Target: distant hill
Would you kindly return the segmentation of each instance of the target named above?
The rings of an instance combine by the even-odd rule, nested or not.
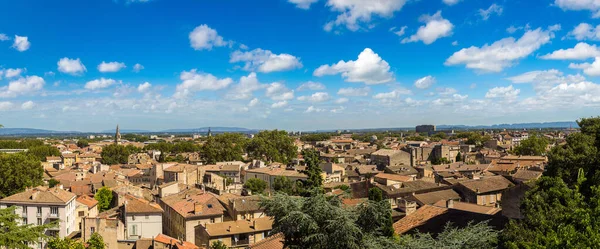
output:
[[[203,127],[199,128],[181,129],[173,129],[163,130],[159,132],[172,133],[197,133],[195,132],[203,133],[208,132],[208,129],[210,128],[211,132],[248,132],[253,131],[253,130],[245,128],[236,127]]]
[[[436,130],[463,129],[536,129],[543,128],[541,129],[548,128],[577,128],[579,127],[576,122],[543,122],[541,123],[525,123],[507,124],[483,125],[474,126],[460,125],[440,125],[436,126]]]
[[[82,132],[74,131],[62,131],[46,130],[42,129],[24,128],[0,128],[0,135],[17,135],[38,134],[71,134],[80,133]]]
[[[121,135],[122,134],[129,133],[150,133],[153,131],[146,130],[128,129],[123,129],[125,130],[120,130]],[[116,132],[116,129],[111,129],[113,130],[104,130],[99,133],[108,133],[112,134]]]

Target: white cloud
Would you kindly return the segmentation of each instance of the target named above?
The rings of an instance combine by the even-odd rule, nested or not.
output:
[[[86,83],[84,87],[85,89],[92,90],[97,90],[106,88],[111,86],[115,84],[116,82],[115,80],[111,79],[100,78],[100,79],[93,80]]]
[[[136,63],[133,68],[133,72],[136,72],[137,73],[144,69],[144,66],[138,63]]]
[[[298,68],[302,68],[303,66],[299,58],[289,54],[275,54],[268,50],[264,50],[259,48],[251,51],[236,51],[231,54],[230,63],[245,62],[243,69],[249,71],[257,70],[260,72],[266,73],[292,70]]]
[[[404,35],[405,33],[406,28],[407,30],[407,26],[404,26],[399,29],[396,29],[396,27],[391,27],[389,31],[395,34],[400,37]]]
[[[271,107],[272,108],[280,108],[284,107],[288,105],[288,101],[287,101],[283,100],[285,101],[280,101],[272,104]]]
[[[457,90],[453,88],[447,87],[440,87],[435,89],[439,95],[451,95],[457,93]]]
[[[2,33],[0,33],[0,41],[6,41],[11,39],[6,35],[7,34]]]
[[[57,62],[58,67],[58,71],[60,72],[69,74],[74,75],[80,75],[88,70],[86,68],[79,58],[75,59],[72,59],[65,57],[61,59]]]
[[[371,89],[368,87],[358,88],[354,88],[350,87],[348,88],[340,88],[337,93],[338,95],[345,96],[367,96],[369,93]]]
[[[546,91],[551,88],[557,85],[562,84],[566,84],[577,83],[585,80],[585,77],[578,75],[570,75],[564,76],[563,73],[558,70],[554,69],[548,70],[539,70],[527,72],[519,75],[507,78],[507,79],[516,84],[528,83],[532,84],[534,89],[538,92]]]
[[[457,4],[457,3],[461,1],[459,0],[442,0],[443,3],[450,6],[453,5]]]
[[[600,24],[595,27],[587,23],[580,23],[580,24],[576,26],[573,30],[569,32],[567,36],[575,38],[577,40],[592,40],[596,41],[600,40]]]
[[[152,85],[148,82],[144,82],[144,83],[138,85],[137,90],[138,92],[143,93],[144,93],[150,90]]]
[[[582,60],[596,57],[600,56],[600,49],[595,45],[590,45],[581,41],[580,43],[576,44],[574,48],[564,49],[557,50],[549,54],[544,55],[539,58],[545,59],[552,60]]]
[[[378,17],[389,18],[393,16],[394,12],[399,11],[405,4],[406,0],[371,0],[367,1],[359,0],[328,0],[326,5],[333,11],[340,12],[335,21],[331,21],[326,24],[324,29],[327,31],[331,31],[334,26],[345,26],[348,30],[355,31],[361,28],[361,25],[371,23],[373,17]]]
[[[339,98],[334,101],[336,104],[341,104],[346,103],[350,100],[347,98]]]
[[[23,69],[19,68],[15,69],[6,69],[4,73],[4,76],[7,78],[11,78],[15,77],[20,76],[23,71]]]
[[[318,2],[320,0],[288,0],[289,3],[295,4],[297,8],[303,9],[307,10],[310,9],[311,4]]]
[[[313,106],[309,106],[305,111],[305,113],[323,112],[327,110],[321,108],[317,108]]]
[[[180,79],[183,83],[176,85],[176,91],[173,97],[180,98],[184,98],[195,92],[207,90],[217,90],[225,88],[230,85],[234,81],[230,78],[226,78],[220,79],[211,74],[205,73],[198,73],[197,69],[193,69],[189,71],[183,71],[180,75]]]
[[[441,98],[436,99],[430,102],[434,106],[450,106],[458,104],[464,101],[468,98],[468,95],[453,94],[452,96]]]
[[[595,59],[593,63],[583,63],[579,64],[571,63],[568,68],[575,69],[579,69],[583,70],[583,73],[590,76],[600,76],[600,57],[595,57]]]
[[[365,48],[359,55],[356,61],[347,61],[340,60],[337,64],[329,65],[322,65],[313,72],[313,75],[320,77],[326,75],[331,75],[340,74],[348,82],[363,82],[366,84],[377,84],[386,83],[394,80],[393,74],[390,70],[389,64],[369,48]]]
[[[339,113],[343,112],[346,108],[344,106],[340,106],[337,108],[331,109],[330,112],[335,113]]]
[[[315,102],[323,102],[329,100],[329,94],[325,92],[317,92],[309,96],[302,96],[298,97],[298,100],[304,101]]]
[[[248,107],[253,107],[260,103],[261,102],[257,99],[259,98],[254,98],[249,102]]]
[[[13,81],[9,82],[9,85],[4,87],[0,88],[0,96],[5,98],[10,97],[15,97],[21,95],[25,95],[32,94],[42,89],[45,83],[44,79],[38,76],[26,76],[28,77],[18,79]]]
[[[32,101],[28,101],[23,103],[22,102],[21,108],[25,110],[27,110],[32,109],[35,105],[36,104]]]
[[[189,34],[190,46],[196,50],[210,50],[214,47],[220,47],[229,45],[230,42],[224,41],[223,37],[219,36],[216,30],[209,27],[205,24],[198,26]]]
[[[309,81],[304,83],[297,88],[298,91],[311,90],[315,91],[316,90],[322,90],[326,89],[325,85],[319,82],[318,82]]]
[[[257,74],[253,72],[246,76],[242,76],[239,81],[239,84],[235,85],[232,89],[227,95],[228,98],[233,99],[247,99],[252,97],[254,91],[264,88],[266,85],[261,84],[257,78]]]
[[[379,93],[373,96],[374,99],[392,99],[397,98],[401,95],[411,94],[410,93],[410,91],[406,89],[397,89],[390,92],[380,93]]]
[[[516,27],[512,25],[510,26],[505,30],[510,34],[515,33],[516,31],[520,29],[520,27]]]
[[[31,44],[30,43],[28,40],[28,37],[21,36],[15,35],[14,42],[12,46],[12,47],[21,52],[23,52],[29,49]]]
[[[290,100],[294,98],[294,91],[289,89],[283,84],[278,82],[274,82],[274,83],[269,84],[266,90],[265,95],[270,98],[277,101]]]
[[[454,26],[449,20],[445,19],[441,16],[441,11],[437,11],[433,16],[427,15],[422,15],[419,19],[419,21],[425,23],[425,25],[419,27],[418,31],[413,35],[408,38],[403,39],[401,43],[407,43],[421,41],[425,44],[428,45],[434,42],[438,39],[444,37],[448,37],[452,35],[452,31]]]
[[[502,6],[500,6],[494,3],[487,9],[479,9],[479,14],[483,20],[488,20],[491,15],[494,14],[498,15],[499,16],[502,14],[503,10]]]
[[[511,85],[507,86],[509,87],[496,87],[489,89],[487,93],[485,95],[486,98],[500,98],[510,100],[517,98],[520,92],[520,89],[516,89]]]
[[[590,11],[593,13],[593,17],[596,18],[600,17],[600,1],[592,0],[555,0],[554,4],[564,10],[571,10],[578,11],[585,10]]]
[[[481,47],[472,46],[468,48],[464,48],[456,52],[446,60],[445,65],[449,66],[454,65],[465,64],[467,68],[475,69],[484,72],[500,72],[505,68],[513,65],[518,60],[526,57],[538,49],[543,45],[549,42],[554,36],[554,31],[560,28],[555,25],[546,30],[539,28],[534,30],[530,30],[524,33],[522,37],[517,40],[511,36],[497,41],[490,45],[486,44]]]
[[[422,78],[418,79],[414,82],[415,87],[419,88],[420,89],[426,89],[432,86],[436,81],[435,77],[434,77],[430,75]]]
[[[102,63],[97,66],[98,71],[103,72],[117,72],[126,67],[126,66],[124,63],[120,62],[106,62],[102,61]]]
[[[453,41],[451,44],[451,45],[456,46],[458,45],[458,41]]]
[[[3,101],[1,102],[0,103],[0,111],[5,111],[11,109],[12,109],[13,105],[13,103],[8,101]]]

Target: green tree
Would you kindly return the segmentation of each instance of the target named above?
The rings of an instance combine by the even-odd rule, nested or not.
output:
[[[201,154],[203,158],[207,163],[212,164],[222,161],[238,161],[242,160],[248,140],[244,135],[236,133],[225,133],[214,136],[208,137],[204,144],[200,148]]]
[[[249,190],[253,193],[251,194],[263,194],[267,187],[267,182],[264,181],[264,180],[256,178],[249,178],[244,184],[244,188]]]
[[[261,131],[252,139],[247,148],[249,156],[253,159],[263,160],[269,162],[280,162],[285,164],[290,163],[293,159],[297,158],[297,148],[294,143],[294,138],[290,137],[285,131],[275,130],[270,131]]]
[[[210,249],[228,249],[228,247],[221,241],[215,241],[211,244]]]
[[[129,155],[137,153],[141,150],[136,147],[131,145],[124,146],[113,144],[103,147],[101,154],[102,162],[109,165],[118,164],[127,164]]]
[[[368,198],[369,200],[378,202],[383,200],[383,194],[382,190],[376,187],[372,187],[371,189],[370,187],[368,194]]]
[[[76,145],[80,148],[84,148],[89,146],[89,141],[85,139],[79,139],[76,144],[78,144]]]
[[[16,206],[8,207],[9,208],[0,209],[0,245],[4,248],[8,248],[29,249],[30,247],[29,243],[34,243],[49,239],[49,238],[45,233],[46,229],[58,226],[58,222],[54,222],[42,225],[35,225],[31,224],[21,225],[20,222],[22,218],[15,212]]]
[[[303,150],[302,153],[303,158],[306,165],[306,169],[299,172],[307,174],[307,179],[304,184],[307,189],[322,188],[324,180],[322,174],[323,172],[320,166],[321,162],[319,152],[315,150]]]
[[[46,161],[46,157],[51,156],[59,156],[61,155],[60,151],[56,148],[52,146],[48,145],[42,145],[38,146],[33,146],[28,148],[27,154],[31,155],[35,157],[40,161]]]
[[[458,152],[456,157],[455,160],[457,162],[459,162],[463,161],[463,160],[461,152]]]
[[[387,200],[377,200],[371,199],[371,190],[376,189],[382,191],[377,188],[371,188],[369,191],[369,201],[360,204],[357,208],[358,217],[356,222],[358,226],[362,228],[362,231],[371,234],[378,236],[392,237],[394,233],[392,214],[392,210],[390,204]]]
[[[110,209],[110,206],[112,202],[113,196],[112,191],[107,187],[101,187],[97,192],[94,197],[98,202],[98,207],[100,212]]]
[[[402,235],[400,238],[400,244],[403,248],[426,249],[453,249],[476,248],[496,248],[499,232],[495,230],[485,222],[481,222],[479,223],[469,223],[467,227],[461,228],[453,227],[451,223],[447,223],[443,231],[435,237],[428,233],[418,233],[411,235]]]
[[[78,241],[67,238],[53,238],[48,242],[47,247],[49,249],[84,249],[86,248],[84,244]]]
[[[105,244],[103,238],[96,232],[94,233],[93,233],[87,243],[88,245],[87,249],[105,249]]]
[[[53,179],[48,180],[48,186],[51,188],[55,187],[55,186],[60,184],[60,181],[57,180],[52,178]]]
[[[299,193],[296,191],[294,182],[287,177],[285,176],[278,176],[274,178],[273,182],[272,187],[274,191],[279,192],[285,193],[289,195],[295,195]]]
[[[527,139],[521,141],[519,145],[514,148],[514,153],[518,155],[535,156],[541,156],[545,154],[547,147],[549,143],[547,139],[544,137],[536,135],[532,135]]]
[[[28,187],[38,186],[43,184],[43,169],[39,160],[35,157],[31,155],[19,153],[13,154],[1,154],[0,155],[0,199],[23,191]]]

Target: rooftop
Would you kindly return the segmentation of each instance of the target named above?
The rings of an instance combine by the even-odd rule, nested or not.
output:
[[[479,179],[459,182],[458,184],[463,186],[473,192],[478,193],[485,193],[504,190],[514,185],[503,176],[490,176],[492,177],[487,177]]]
[[[257,218],[250,221],[246,220],[241,220],[218,223],[206,224],[205,227],[207,233],[212,237],[218,237],[231,235],[238,234],[267,231],[271,230],[273,222],[270,217],[263,217],[261,218]]]
[[[5,203],[32,203],[55,204],[59,204],[66,205],[70,201],[76,197],[76,195],[72,193],[58,187],[52,188],[48,188],[40,186],[35,188],[26,190],[22,192],[12,195],[0,200],[0,202]]]

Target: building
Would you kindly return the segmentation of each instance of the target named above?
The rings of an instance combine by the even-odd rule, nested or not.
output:
[[[22,224],[29,224],[40,225],[49,223],[55,221],[59,221],[58,227],[48,229],[47,235],[58,237],[66,237],[75,231],[79,230],[76,223],[76,195],[59,187],[51,188],[42,187],[40,186],[12,195],[0,200],[0,208],[5,208],[13,206],[17,206],[15,212],[22,217]],[[37,245],[41,248],[45,247],[45,243],[41,242]]]
[[[230,248],[245,248],[268,237],[271,230],[273,222],[271,218],[266,217],[249,220],[243,220],[231,221],[213,224],[207,224],[204,226],[197,226],[196,241],[196,245],[206,247],[208,248],[213,242],[220,241]]]
[[[132,196],[128,194],[124,196],[125,201],[124,205],[125,235],[125,239],[130,240],[136,240],[142,238],[152,238],[162,233],[162,221],[163,209],[156,203]]]
[[[192,188],[161,198],[160,204],[164,211],[163,220],[163,232],[167,235],[188,242],[195,243],[195,227],[199,225],[204,225],[222,222],[224,217],[225,209],[214,194],[198,189]]]
[[[241,177],[241,172],[247,168],[246,164],[240,161],[231,161],[229,162],[217,162],[216,165],[206,165],[203,169],[207,172],[213,173],[228,178],[232,179],[234,183],[241,183],[242,178]]]
[[[229,216],[232,220],[244,220],[265,217],[263,209],[260,205],[260,200],[261,200],[259,196],[239,196],[231,194],[224,194],[219,196],[219,200],[225,207]]]
[[[307,175],[306,175],[295,170],[290,170],[278,167],[269,167],[265,168],[258,168],[246,170],[245,175],[245,181],[251,178],[257,178],[267,182],[269,190],[274,182],[275,178],[283,176],[288,178],[289,180],[294,181],[302,180],[303,181],[307,179]],[[326,173],[322,172],[323,179],[327,178],[326,177]]]
[[[116,130],[114,143],[118,145],[121,144],[121,136],[120,132],[119,125],[117,125]]]
[[[79,231],[83,228],[83,221],[82,221],[84,217],[96,217],[98,214],[98,209],[97,205],[98,201],[91,197],[86,195],[81,195],[83,196],[79,196],[76,200],[77,204],[76,211],[77,214],[76,219],[76,224]]]
[[[501,200],[502,194],[503,191],[515,185],[503,176],[493,176],[491,177],[487,177],[475,180],[471,180],[459,182],[456,188],[457,191],[462,194],[463,198],[466,202],[474,203],[478,205],[488,206],[492,206],[499,205],[499,201]]]
[[[411,154],[407,152],[401,150],[381,149],[376,151],[371,154],[371,164],[377,165],[381,170],[387,166],[411,166]]]
[[[163,171],[164,175],[164,183],[176,182],[188,185],[193,185],[201,182],[203,178],[204,172],[200,167],[201,166],[186,164],[175,164],[165,167]]]
[[[417,133],[426,133],[430,134],[436,131],[436,126],[434,125],[417,125],[415,129]]]

